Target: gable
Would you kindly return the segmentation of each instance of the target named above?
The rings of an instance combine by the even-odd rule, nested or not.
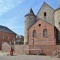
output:
[[[54,25],[50,25],[52,24],[46,22],[46,21],[39,19],[41,20],[39,20],[33,25],[28,29],[32,29],[33,27],[37,27],[38,29],[39,25],[39,24],[47,26],[48,25],[54,27]]]
[[[48,4],[44,2],[37,14],[36,17],[37,15],[37,19],[41,19],[53,25],[54,25],[54,9],[48,5]],[[46,12],[46,17],[44,17],[44,13]]]

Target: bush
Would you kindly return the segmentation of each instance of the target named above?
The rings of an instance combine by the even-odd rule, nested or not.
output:
[[[53,57],[60,58],[60,52],[58,51],[53,51],[52,56]]]

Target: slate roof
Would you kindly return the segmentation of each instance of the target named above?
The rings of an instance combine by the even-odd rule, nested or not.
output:
[[[30,9],[26,15],[24,16],[31,15],[35,15],[31,7]]]
[[[31,7],[27,14],[34,14],[33,10],[32,9]]]
[[[16,33],[9,29],[8,27],[0,25],[0,31],[5,32],[16,34]]]

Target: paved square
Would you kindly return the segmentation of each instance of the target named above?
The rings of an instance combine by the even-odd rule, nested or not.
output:
[[[0,56],[0,60],[60,60],[60,58],[51,58],[50,56],[46,56],[34,55],[20,55],[18,56]]]

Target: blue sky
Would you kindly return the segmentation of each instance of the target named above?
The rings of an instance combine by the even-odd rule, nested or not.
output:
[[[48,3],[51,7],[55,9],[58,8],[59,4],[60,6],[60,0],[0,0],[0,25],[6,26],[15,32],[20,35],[24,35],[24,17],[25,15],[29,10],[31,7],[36,15],[38,11],[43,3],[44,2]]]

